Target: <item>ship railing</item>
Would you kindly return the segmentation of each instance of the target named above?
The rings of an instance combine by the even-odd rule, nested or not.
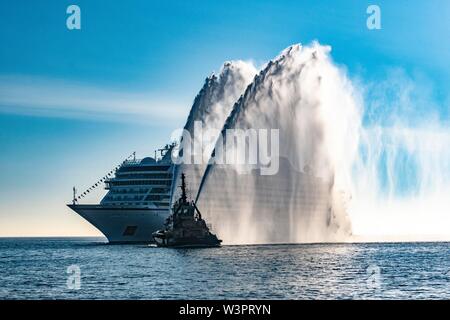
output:
[[[127,159],[129,160],[125,160],[122,164],[122,166],[130,166],[139,165],[143,159]],[[157,164],[172,164],[170,159],[165,159],[161,157],[162,158],[157,158],[154,163]]]
[[[137,165],[141,163],[142,159],[128,159],[130,160],[126,160],[121,164],[124,166],[126,166]]]
[[[74,205],[76,203],[98,187],[104,184],[105,185],[105,189],[109,189],[110,185],[109,180],[110,182],[110,178],[120,167],[122,165],[128,161],[135,161],[135,152],[132,153],[132,154],[125,159],[122,163],[118,165],[95,183],[90,187],[85,190],[84,192],[77,196],[76,193],[76,188],[74,187],[73,189],[74,193],[73,197],[73,201]]]

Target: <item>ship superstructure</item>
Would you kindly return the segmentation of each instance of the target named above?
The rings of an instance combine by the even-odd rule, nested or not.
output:
[[[110,243],[144,242],[153,242],[152,233],[162,227],[170,212],[170,202],[173,178],[173,164],[171,160],[171,151],[174,145],[168,145],[158,151],[162,152],[160,158],[147,157],[142,159],[127,159],[117,168],[112,176],[104,179],[105,188],[108,192],[99,204],[78,204],[79,197],[74,196],[74,202],[68,206],[88,221],[104,234]]]

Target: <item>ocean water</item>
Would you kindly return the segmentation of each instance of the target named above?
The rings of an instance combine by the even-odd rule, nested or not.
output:
[[[220,248],[198,249],[178,249],[160,248],[144,245],[107,245],[102,238],[20,239],[5,238],[0,240],[0,299],[7,299],[450,299],[450,243],[380,243],[226,246]]]

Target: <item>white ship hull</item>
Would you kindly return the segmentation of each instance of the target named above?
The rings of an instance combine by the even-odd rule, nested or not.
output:
[[[110,207],[99,205],[67,205],[94,226],[108,239],[109,243],[149,243],[154,242],[152,233],[162,228],[166,219],[169,214],[168,210],[158,210],[146,208],[132,207]]]

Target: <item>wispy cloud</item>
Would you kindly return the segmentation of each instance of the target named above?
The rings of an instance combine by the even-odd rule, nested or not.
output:
[[[26,114],[39,116],[90,119],[114,121],[149,121],[153,122],[166,121],[178,121],[186,117],[189,109],[189,101],[179,101],[172,98],[162,97],[146,93],[124,91],[120,89],[98,87],[82,83],[65,80],[53,79],[32,76],[12,75],[0,75],[0,113]]]

